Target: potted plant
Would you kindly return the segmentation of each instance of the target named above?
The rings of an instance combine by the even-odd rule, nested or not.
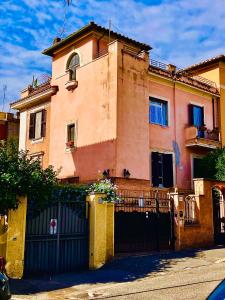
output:
[[[74,141],[70,141],[66,142],[67,149],[68,148],[73,148],[74,146]]]

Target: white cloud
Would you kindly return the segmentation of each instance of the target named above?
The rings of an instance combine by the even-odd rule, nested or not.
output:
[[[192,0],[162,0],[159,4],[151,5],[157,1],[115,0],[74,0],[73,5],[68,8],[66,27],[66,34],[70,33],[92,20],[104,26],[108,25],[108,20],[112,19],[113,30],[118,30],[124,34],[140,41],[148,43],[154,48],[151,55],[158,60],[163,60],[182,67],[210,57],[225,52],[224,36],[225,32],[225,21],[224,0],[204,0],[200,1]],[[33,74],[45,72],[50,68],[50,59],[42,55],[41,51],[52,43],[53,38],[58,34],[62,26],[66,7],[63,0],[2,0],[0,8],[0,37],[4,42],[0,47],[0,100],[1,98],[1,85],[7,83],[8,91],[13,98],[18,97],[19,90],[29,82]],[[19,80],[14,78],[19,74]]]

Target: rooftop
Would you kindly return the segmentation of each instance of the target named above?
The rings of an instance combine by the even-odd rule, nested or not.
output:
[[[61,40],[58,41],[48,48],[43,51],[42,53],[46,55],[53,56],[54,52],[64,46],[70,42],[74,41],[84,35],[93,31],[96,32],[107,35],[109,34],[109,29],[96,24],[97,23],[91,22],[90,23],[73,33],[69,35],[65,38]],[[118,33],[111,30],[110,35],[111,39],[116,39],[124,41],[130,44],[132,44],[144,50],[148,51],[152,49],[153,48],[149,45],[144,43],[139,42],[124,35]]]
[[[215,82],[212,81],[200,76],[191,76],[187,73],[182,70],[178,69],[175,67],[174,71],[171,71],[169,67],[171,66],[151,59],[150,60],[149,71],[156,74],[169,78],[170,78],[182,83],[187,84],[196,88],[198,88],[208,92],[211,93],[219,95],[219,92],[216,86]]]
[[[221,54],[216,56],[200,62],[196,64],[194,64],[188,67],[183,69],[185,71],[194,71],[202,68],[207,67],[211,65],[215,64],[221,61],[225,62],[225,55],[223,54]]]

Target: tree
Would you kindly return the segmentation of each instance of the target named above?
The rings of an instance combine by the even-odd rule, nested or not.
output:
[[[201,160],[199,164],[198,177],[208,178],[223,181],[225,181],[225,148],[221,148],[223,149],[217,149],[210,152]]]
[[[30,157],[28,151],[18,151],[18,143],[14,140],[10,140],[5,144],[0,146],[0,213],[4,214],[8,210],[17,208],[19,203],[18,196],[27,196],[29,200],[31,197],[41,207],[51,199],[53,189],[56,183],[56,177],[57,173],[54,171],[52,165],[45,169],[42,168],[39,160],[35,159],[35,160]]]

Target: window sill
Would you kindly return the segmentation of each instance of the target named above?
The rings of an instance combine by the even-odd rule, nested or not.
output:
[[[76,147],[75,146],[73,147],[66,147],[65,149],[65,153],[70,153],[75,151]]]
[[[149,125],[158,126],[160,126],[162,128],[169,128],[169,125],[164,125],[153,123],[149,123]]]
[[[43,137],[36,139],[32,139],[31,143],[34,144],[43,142],[44,138]]]
[[[78,87],[78,81],[76,80],[68,80],[70,81],[66,82],[65,87],[68,91],[72,91]]]

